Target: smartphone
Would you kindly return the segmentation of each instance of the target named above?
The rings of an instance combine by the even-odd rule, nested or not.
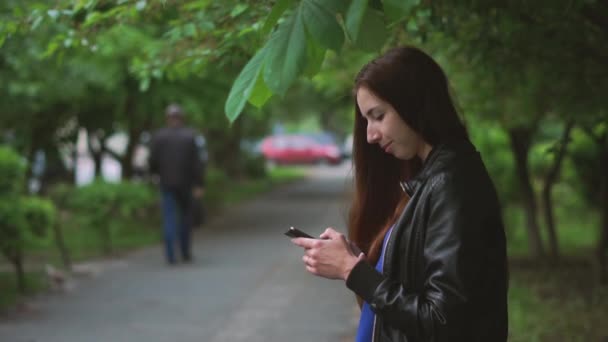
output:
[[[283,233],[289,237],[296,238],[304,237],[302,238],[309,238],[316,239],[316,238],[296,228],[292,227],[290,227],[289,230]]]

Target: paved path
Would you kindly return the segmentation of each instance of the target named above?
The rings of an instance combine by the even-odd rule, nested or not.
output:
[[[342,282],[317,278],[306,273],[301,263],[301,251],[282,234],[291,224],[311,233],[318,234],[327,226],[336,226],[343,231],[347,207],[345,188],[347,168],[317,168],[308,180],[281,188],[247,203],[231,208],[211,221],[203,230],[197,232],[195,244],[195,261],[192,265],[165,266],[160,246],[143,249],[119,260],[110,260],[100,265],[100,273],[95,277],[75,279],[75,288],[68,292],[45,295],[31,301],[23,312],[0,320],[0,342],[171,342],[306,341],[351,341],[356,325],[357,310],[353,294],[347,290]]]

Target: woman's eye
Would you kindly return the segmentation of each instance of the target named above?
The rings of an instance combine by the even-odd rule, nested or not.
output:
[[[381,121],[384,117],[385,114],[383,113],[378,115],[375,117],[376,122],[377,121]]]

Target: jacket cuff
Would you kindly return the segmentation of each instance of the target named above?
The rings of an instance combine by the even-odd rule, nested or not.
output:
[[[373,296],[376,290],[384,278],[376,269],[365,260],[361,260],[354,266],[346,280],[346,286],[368,303],[372,303]]]

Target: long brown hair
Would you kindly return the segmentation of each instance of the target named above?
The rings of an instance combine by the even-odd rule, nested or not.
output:
[[[363,85],[381,99],[392,105],[402,119],[430,145],[447,144],[468,139],[467,132],[458,115],[450,95],[447,79],[440,66],[429,56],[417,48],[405,46],[393,49],[365,65],[356,77],[354,88],[355,116],[353,139],[353,153],[355,192],[349,216],[349,238],[367,254],[368,260],[375,264],[385,232],[392,225],[409,198],[400,188],[399,182],[413,178],[421,168],[422,162],[417,158],[410,160],[400,160],[386,153],[376,144],[368,144],[367,139],[367,122],[363,117],[357,104],[356,93]]]
[[[408,198],[399,185],[399,181],[409,179],[419,168],[419,160],[403,161],[388,155],[377,146],[368,144],[361,145],[353,138],[353,151],[355,191],[349,217],[349,239],[366,254],[369,261],[375,264],[379,256],[381,244],[385,233],[393,223],[407,203]],[[355,124],[355,136],[361,125]],[[356,152],[362,148],[372,150],[365,152]]]

